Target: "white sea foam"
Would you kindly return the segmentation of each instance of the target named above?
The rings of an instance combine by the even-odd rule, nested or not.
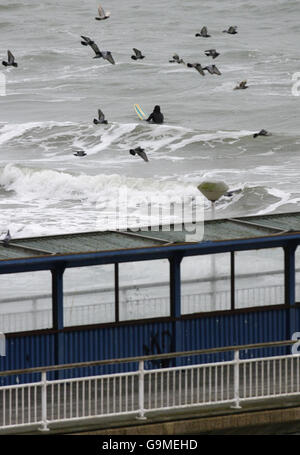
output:
[[[118,204],[126,194],[126,208],[130,217],[134,217],[145,225],[149,223],[148,204],[153,208],[161,206],[170,207],[170,203],[186,202],[192,205],[202,197],[194,184],[181,182],[176,179],[161,180],[154,178],[130,178],[116,174],[106,175],[101,174],[92,176],[84,174],[76,175],[61,171],[32,169],[11,165],[7,165],[0,173],[0,188],[8,194],[5,199],[0,200],[0,205],[5,214],[1,221],[4,230],[8,226],[14,236],[20,237],[25,235],[42,235],[47,233],[95,230],[105,228],[115,228],[115,220]]]
[[[170,149],[173,151],[191,144],[199,142],[206,142],[227,139],[232,139],[237,140],[244,137],[250,136],[255,132],[244,130],[238,131],[220,131],[209,133],[196,134],[192,136],[187,138],[176,144],[170,146]]]
[[[8,165],[0,172],[0,186],[6,191],[13,191],[14,195],[13,200],[22,202],[26,201],[30,202],[37,201],[74,201],[80,202],[84,201],[92,204],[105,201],[113,202],[115,197],[124,189],[128,190],[130,204],[135,207],[135,198],[143,196],[146,200],[153,196],[159,197],[165,197],[171,200],[177,198],[178,194],[191,197],[197,194],[197,190],[193,184],[179,182],[177,179],[161,181],[157,179],[133,178],[122,176],[117,174],[105,175],[101,174],[93,176],[84,174],[74,175],[68,173],[51,170],[39,170],[19,167],[12,165]]]
[[[130,133],[135,130],[137,124],[133,123],[134,124],[125,124],[116,126],[112,125],[109,127],[103,127],[106,129],[99,130],[93,134],[94,137],[99,138],[100,142],[92,146],[86,145],[85,139],[75,139],[73,143],[73,147],[79,147],[84,148],[86,152],[90,155],[95,154],[101,151],[106,149],[110,146],[115,142],[119,141],[121,137]],[[90,139],[91,135],[87,138]]]
[[[276,202],[270,204],[266,207],[262,209],[257,212],[257,215],[263,215],[271,213],[276,212],[278,208],[283,206],[286,204],[298,204],[300,201],[300,197],[291,197],[291,194],[288,192],[280,190],[276,188],[268,188],[267,190],[270,195],[278,199]]]

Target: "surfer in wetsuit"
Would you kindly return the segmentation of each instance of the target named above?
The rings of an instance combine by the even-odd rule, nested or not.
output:
[[[154,108],[153,112],[150,115],[150,116],[145,120],[149,122],[151,121],[154,123],[160,124],[163,123],[164,119],[164,117],[160,110],[160,106],[156,105]]]

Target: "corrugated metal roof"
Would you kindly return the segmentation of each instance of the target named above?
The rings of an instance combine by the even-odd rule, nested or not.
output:
[[[160,229],[156,231],[144,229],[136,233],[130,232],[115,232],[111,231],[101,232],[92,232],[18,239],[12,239],[8,246],[0,245],[0,261],[10,260],[19,258],[23,259],[42,256],[72,254],[142,248],[167,245],[171,243],[182,243],[186,241],[185,233],[174,229],[170,231]],[[300,212],[268,215],[213,220],[205,221],[203,241],[215,241],[262,237],[290,232],[300,232]]]
[[[140,248],[161,245],[169,242],[165,240],[147,238],[137,234],[105,231],[107,232],[91,232],[75,234],[70,234],[19,239],[12,239],[8,246],[0,245],[0,260],[5,260],[19,258],[24,258],[62,254],[84,253],[115,250]]]
[[[285,232],[300,232],[300,212],[296,212],[294,213],[287,213],[267,215],[231,218],[211,220],[205,221],[203,241],[215,241],[253,238],[279,234]],[[174,242],[185,242],[185,233],[177,231],[167,232],[155,232],[151,231],[149,233],[153,238],[156,235]],[[148,235],[147,231],[142,231],[144,236]]]

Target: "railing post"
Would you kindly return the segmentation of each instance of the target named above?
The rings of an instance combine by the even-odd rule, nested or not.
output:
[[[46,372],[42,372],[41,377],[42,388],[41,393],[41,403],[42,421],[42,425],[39,429],[39,431],[49,431],[47,419],[47,383]]]
[[[234,403],[231,407],[236,409],[241,408],[240,403],[239,405],[240,400],[239,381],[239,350],[235,350],[234,353]]]
[[[295,253],[297,246],[295,245],[289,245],[284,248],[284,266],[285,288],[285,304],[287,307],[287,326],[286,339],[291,339],[293,333],[297,331],[296,327],[295,306],[295,280],[296,276],[295,271]]]
[[[52,323],[53,327],[56,331],[54,338],[54,360],[55,364],[60,364],[64,363],[64,334],[61,332],[64,327],[64,316],[63,293],[63,280],[64,268],[56,268],[51,270],[52,276]],[[63,376],[63,370],[59,370],[54,373],[56,379],[61,379]]]
[[[232,251],[230,253],[230,266],[231,284],[230,288],[231,300],[231,308],[232,312],[235,308],[235,253],[236,252]]]
[[[172,350],[175,352],[179,352],[183,350],[182,345],[181,320],[181,271],[180,266],[182,259],[179,255],[169,259],[170,267],[170,314],[174,321],[172,325],[173,326],[172,341]],[[181,360],[177,356],[174,360],[174,366],[181,366]]]
[[[139,420],[145,420],[147,419],[144,414],[145,410],[144,409],[144,361],[142,360],[143,361],[139,361],[139,370],[138,389],[138,401],[139,409],[138,414],[136,418]]]
[[[119,322],[119,302],[120,298],[119,297],[120,292],[119,289],[119,265],[120,264],[116,263],[114,265],[114,273],[115,299],[115,322]]]

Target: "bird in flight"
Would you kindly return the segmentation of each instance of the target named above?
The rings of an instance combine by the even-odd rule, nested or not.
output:
[[[143,160],[147,162],[149,161],[147,156],[143,149],[140,146],[134,149],[130,149],[129,153],[132,155],[136,155],[136,154],[140,156]]]
[[[98,109],[98,119],[94,119],[93,122],[95,124],[107,124],[108,122],[109,121],[105,120],[105,117],[102,111],[100,110],[102,109]]]
[[[115,62],[112,55],[110,51],[100,51],[98,46],[93,40],[88,37],[84,36],[81,36],[82,39],[81,44],[85,46],[89,46],[92,48],[96,55],[92,58],[103,58],[108,61],[112,64],[115,64]]]
[[[224,33],[232,34],[236,34],[238,33],[237,30],[237,26],[231,26],[227,29],[229,30],[223,30]]]
[[[142,52],[139,50],[135,48],[133,48],[133,50],[135,54],[136,55],[132,55],[131,58],[134,60],[142,59],[146,56],[142,55]]]
[[[11,235],[9,230],[8,230],[5,237],[4,236],[3,242],[3,246],[8,246],[9,243],[11,239]]]
[[[182,58],[180,58],[178,54],[174,54],[171,60],[169,60],[170,63],[174,63],[175,62],[179,64],[185,64],[185,63]]]
[[[95,17],[96,20],[104,20],[109,18],[111,13],[109,12],[105,12],[105,11],[101,5],[99,5],[98,10],[98,17]]]
[[[209,35],[207,31],[207,27],[205,26],[201,29],[200,33],[196,33],[195,36],[198,37],[204,37],[206,38],[212,36],[210,35]]]
[[[220,54],[214,49],[208,49],[210,50],[206,50],[205,53],[206,56],[210,56],[214,59],[217,58]]]
[[[257,133],[256,133],[252,136],[255,138],[259,136],[272,136],[270,135],[272,134],[267,131],[263,129],[261,130]]]
[[[203,68],[203,70],[207,70],[210,74],[214,74],[221,75],[221,73],[218,68],[214,65],[210,65],[208,66]]]
[[[246,89],[249,87],[245,84],[247,84],[247,80],[243,80],[245,81],[241,81],[234,89],[235,90],[242,89]]]
[[[85,156],[87,155],[85,151],[81,150],[77,151],[74,153],[74,156],[81,156],[79,157]]]
[[[15,62],[15,58],[13,54],[12,54],[10,50],[7,51],[8,57],[8,61],[2,61],[2,64],[7,67],[8,66],[18,67],[18,63]]]
[[[205,68],[202,68],[201,64],[197,63],[187,63],[187,67],[191,68],[195,68],[202,76],[205,76],[204,69]]]

